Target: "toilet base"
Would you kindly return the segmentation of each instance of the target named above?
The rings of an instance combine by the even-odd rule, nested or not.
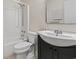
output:
[[[16,59],[26,59],[26,53],[20,53],[22,54],[17,54],[16,57]]]

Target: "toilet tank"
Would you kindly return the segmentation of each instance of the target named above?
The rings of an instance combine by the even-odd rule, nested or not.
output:
[[[32,31],[28,32],[28,36],[29,42],[33,43],[34,45],[36,38],[37,40],[37,33],[35,32],[30,32]]]

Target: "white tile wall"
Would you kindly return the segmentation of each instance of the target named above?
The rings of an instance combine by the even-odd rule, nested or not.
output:
[[[4,58],[6,56],[10,56],[8,55],[12,54],[12,49],[14,48],[12,48],[14,43],[12,42],[14,42],[18,41],[19,29],[17,27],[18,13],[17,14],[18,6],[14,1],[15,0],[6,0],[2,1],[4,2],[4,11],[3,9],[4,13],[3,12],[4,16],[3,14],[4,18],[3,23],[4,21],[3,25],[3,29],[4,27],[3,32],[3,36],[4,40],[3,38],[4,48]],[[8,43],[12,43],[13,44],[10,44]],[[7,45],[8,44],[10,45]]]

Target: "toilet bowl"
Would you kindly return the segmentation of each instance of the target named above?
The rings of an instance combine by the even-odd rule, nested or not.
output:
[[[19,42],[21,43],[17,43],[14,47],[14,52],[16,55],[16,59],[26,59],[26,58],[28,51],[30,48],[32,44],[28,42]]]
[[[16,54],[16,59],[31,59],[32,56],[34,56],[34,51],[33,51],[35,47],[34,46],[35,46],[34,44],[35,44],[35,40],[37,35],[35,32],[30,32],[28,33],[28,39],[29,39],[29,42],[26,42],[26,41],[25,42],[23,41],[19,43],[18,43],[14,46],[14,52]],[[27,51],[32,50],[32,53],[29,54],[29,52]],[[29,56],[29,55],[31,55]],[[27,55],[28,55],[28,56]],[[30,57],[30,58],[29,58]]]

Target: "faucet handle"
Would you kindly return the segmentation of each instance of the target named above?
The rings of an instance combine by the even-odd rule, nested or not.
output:
[[[62,31],[59,31],[59,34],[62,34]]]
[[[60,30],[57,30],[53,31],[57,34],[55,35],[58,36],[58,34],[62,34],[62,31]]]
[[[22,34],[23,33],[27,32],[25,30],[21,30]]]
[[[55,33],[58,33],[59,30],[54,30]]]

